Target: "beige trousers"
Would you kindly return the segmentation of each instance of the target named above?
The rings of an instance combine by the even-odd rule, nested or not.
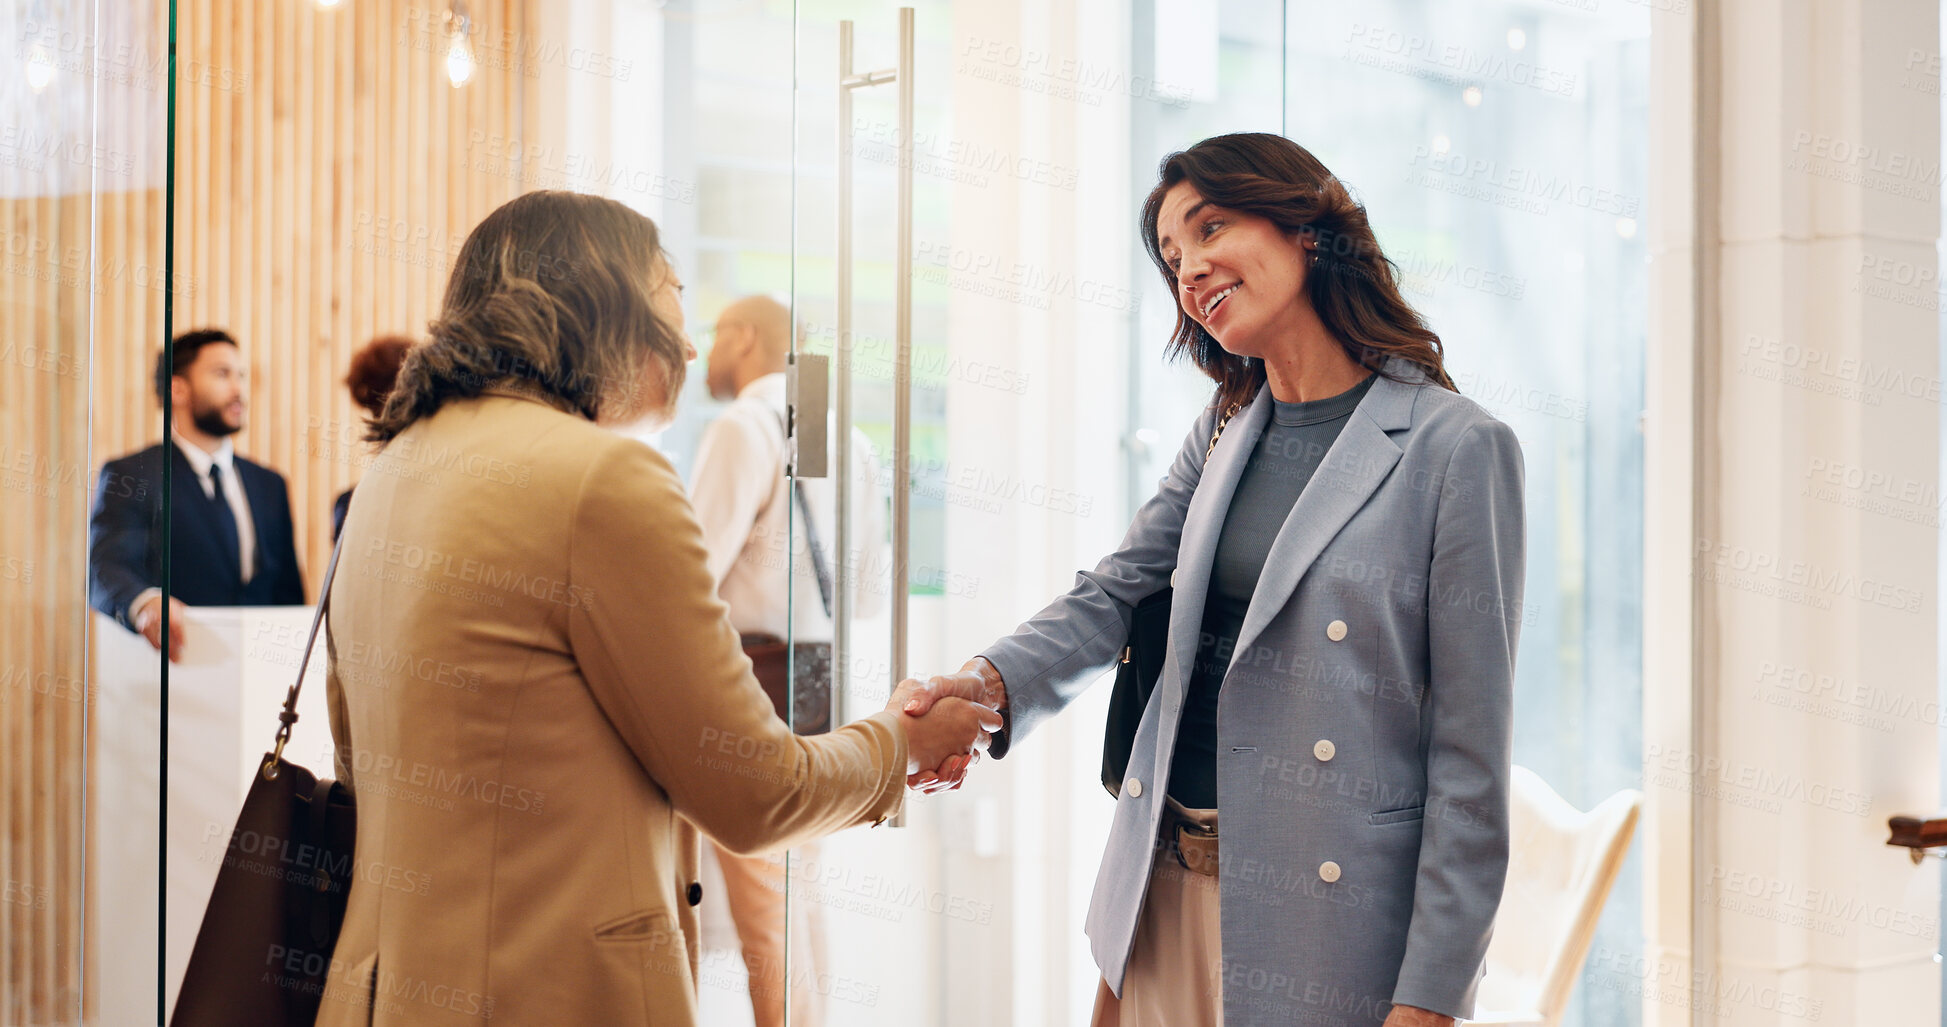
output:
[[[1221,1027],[1223,1021],[1222,960],[1218,879],[1185,869],[1178,861],[1172,844],[1159,844],[1119,1000],[1104,981],[1100,982],[1091,1027]],[[1213,830],[1217,823],[1217,810],[1187,810],[1173,799],[1166,799],[1172,809]]]
[[[784,1027],[787,992],[791,1006],[790,1027],[821,1027],[824,1022],[824,996],[820,993],[822,940],[817,903],[804,901],[799,888],[792,889],[797,900],[790,912],[789,988],[786,982],[786,866],[782,852],[766,856],[738,856],[712,843],[722,874],[730,914],[735,923],[749,979],[749,988],[756,1027]],[[793,860],[816,859],[816,846],[808,844],[793,850]]]

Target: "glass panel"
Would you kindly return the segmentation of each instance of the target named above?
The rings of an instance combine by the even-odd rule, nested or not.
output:
[[[664,203],[655,216],[686,283],[685,303],[700,359],[692,365],[676,421],[656,443],[684,473],[716,567],[725,567],[721,589],[734,625],[745,634],[794,637],[819,600],[806,564],[793,589],[792,564],[782,558],[796,511],[783,477],[785,442],[783,370],[791,338],[789,317],[792,227],[792,4],[699,3],[667,7],[660,42],[643,39],[666,81],[663,141],[654,155],[670,178],[694,183],[694,200]],[[797,936],[786,929],[787,888],[784,852],[740,856],[703,838],[698,1022],[715,1027],[784,1022],[788,950]],[[740,506],[730,497],[738,493],[764,497],[756,507]]]
[[[159,761],[157,703],[162,675],[157,651],[90,605],[125,612],[129,597],[106,560],[90,561],[90,515],[143,522],[161,501],[149,478],[108,461],[156,440],[161,422],[149,372],[162,343],[169,283],[163,260],[167,6],[37,0],[0,11],[10,56],[0,77],[0,247],[0,520],[0,820],[8,824],[0,858],[0,1021],[16,1023],[153,1022],[158,1013],[157,956]]]
[[[397,363],[392,344],[422,345],[466,235],[499,205],[535,189],[567,190],[610,197],[651,218],[684,285],[688,327],[704,357],[691,367],[674,424],[621,429],[660,449],[687,481],[695,478],[698,441],[725,406],[711,397],[707,369],[715,317],[738,296],[789,293],[791,134],[791,8],[737,3],[656,4],[611,0],[537,4],[514,0],[294,0],[267,5],[180,0],[181,91],[176,260],[189,284],[177,297],[175,328],[221,327],[235,336],[247,376],[243,428],[230,437],[236,453],[276,471],[286,481],[291,540],[305,592],[260,607],[192,605],[183,618],[200,653],[172,675],[167,991],[173,997],[247,779],[276,729],[275,709],[295,669],[342,510],[364,482],[388,469],[422,482],[455,483],[484,473],[462,453],[426,453],[381,467],[364,435]],[[500,808],[561,810],[569,798],[532,780],[485,781],[454,766],[379,764],[389,754],[354,743],[334,752],[320,654],[307,681],[287,757],[324,777],[340,756],[374,788],[365,798],[434,818],[498,793]],[[711,866],[702,873],[700,1001],[705,1023],[750,1023],[754,1015],[723,877]],[[426,653],[386,652],[341,638],[340,664],[360,688],[451,686],[456,716],[477,698],[483,667],[451,666]],[[473,993],[456,981],[414,981],[380,973],[378,1002],[408,1021],[422,1002],[445,1000],[453,1011],[487,1010],[511,997]],[[427,865],[362,866],[356,887],[403,889],[394,902],[439,895],[454,870]],[[471,577],[454,564],[455,576],[493,609],[523,586],[502,574]],[[424,569],[405,565],[390,598],[407,610],[413,584],[454,595]],[[782,593],[787,571],[758,541],[742,562]],[[145,367],[155,340],[115,335],[116,366]],[[513,503],[536,503],[521,469],[513,469]],[[135,431],[123,448],[154,439],[155,431]],[[761,975],[782,977],[782,953]]]
[[[366,412],[347,384],[383,399],[388,369],[435,314],[459,240],[483,215],[526,187],[507,161],[524,135],[517,98],[531,76],[508,56],[506,39],[522,28],[521,5],[494,0],[434,8],[401,2],[232,4],[209,0],[178,0],[174,261],[188,283],[171,312],[176,376],[171,591],[182,602],[183,650],[169,680],[164,991],[174,1004],[219,870],[288,876],[328,871],[303,851],[279,854],[267,839],[241,835],[236,852],[227,847],[242,801],[277,734],[279,706],[297,675],[335,534],[338,507],[374,463],[362,437]],[[322,644],[309,665],[284,759],[324,779],[336,777],[337,756],[375,785],[428,817],[479,802],[480,784],[448,765],[393,769],[371,742],[333,747]],[[353,650],[345,639],[350,678],[409,690],[472,680],[477,668],[444,666],[431,654]],[[431,867],[388,864],[363,852],[366,859],[337,880],[417,896],[432,893]],[[301,972],[331,954],[310,947],[264,953],[275,984],[296,996],[307,988]],[[487,1001],[460,981],[423,981],[462,1009]],[[423,481],[466,474],[450,465],[399,468]],[[426,994],[386,994],[407,1020]],[[355,1001],[340,987],[325,1004]]]
[[[1273,27],[1283,23],[1286,5],[1279,0],[1252,0],[1223,3],[1214,26],[1201,18],[1195,5],[1160,1],[1138,4],[1132,53],[1141,66],[1154,68],[1154,79],[1167,84],[1213,62],[1217,75],[1200,89],[1177,88],[1168,102],[1132,103],[1129,190],[1138,205],[1156,183],[1156,167],[1165,156],[1216,134],[1247,131],[1280,132],[1284,123],[1286,54]],[[1129,273],[1140,298],[1140,313],[1128,337],[1128,371],[1132,385],[1126,441],[1128,480],[1122,501],[1126,517],[1150,497],[1176,455],[1184,432],[1210,402],[1210,380],[1187,359],[1165,363],[1160,350],[1175,326],[1176,306],[1146,252],[1137,244]],[[1133,208],[1125,220],[1134,227],[1137,213]]]
[[[1639,627],[1643,253],[1640,244],[1647,20],[1642,12],[1482,4],[1461,12],[1405,2],[1354,15],[1333,5],[1223,4],[1215,9],[1159,2],[1104,8],[920,7],[915,343],[912,566],[938,558],[949,586],[938,598],[913,589],[910,671],[949,670],[1067,586],[1071,574],[1114,546],[1134,505],[1147,497],[1210,388],[1194,370],[1155,359],[1173,310],[1133,233],[1136,209],[1162,154],[1221,131],[1282,129],[1312,148],[1365,198],[1413,300],[1442,332],[1461,387],[1514,426],[1527,446],[1533,530],[1524,651],[1518,691],[1520,759],[1583,808],[1637,781],[1640,710]],[[982,766],[959,794],[916,802],[898,842],[841,834],[792,878],[801,898],[822,905],[838,953],[912,952],[899,968],[831,976],[897,1010],[916,991],[929,1017],[1085,1022],[1097,973],[1079,932],[1111,806],[1095,785],[1105,687],[1094,689],[1001,764]],[[828,276],[820,225],[837,201],[825,191],[830,21],[857,18],[863,52],[884,55],[892,4],[815,4],[800,8],[799,309],[815,320]],[[861,171],[857,194],[859,320],[852,338],[860,395],[870,395],[869,354],[887,349],[882,271],[866,255],[890,227],[890,175],[870,183]],[[1532,203],[1513,187],[1507,202],[1415,172],[1464,147],[1486,161],[1532,170],[1548,202]],[[1366,60],[1372,37],[1384,58],[1391,30],[1482,54],[1483,79],[1463,81],[1423,58]],[[1596,944],[1613,955],[1641,953],[1635,862],[1610,900]],[[938,338],[947,367],[989,366],[997,372],[943,381],[938,442],[928,439],[925,355]],[[894,160],[886,112],[859,93],[854,158]],[[1575,1023],[1636,1023],[1638,1000],[1584,987]],[[1073,172],[1074,188],[1021,174],[1025,155]],[[1422,126],[1420,143],[1370,131],[1373,124]],[[942,545],[932,550],[925,512],[938,496]],[[940,69],[929,60],[938,21],[948,25]],[[1100,459],[1120,444],[1128,458],[1116,467]],[[1576,339],[1568,348],[1507,340]],[[1013,175],[981,162],[1003,153]]]
[[[1625,788],[1641,787],[1642,412],[1647,281],[1645,222],[1649,9],[1641,5],[1387,1],[1352,9],[1326,2],[1290,4],[1286,132],[1310,148],[1364,200],[1383,247],[1400,269],[1405,295],[1441,336],[1457,387],[1514,428],[1526,454],[1529,558],[1516,689],[1515,758],[1582,810]],[[1599,968],[1636,965],[1643,956],[1640,858],[1633,849],[1600,920],[1587,971],[1575,992],[1568,1024],[1623,1025],[1640,1021],[1644,982]]]
[[[1130,402],[1127,345],[1138,308],[1131,163],[1137,119],[1187,108],[1192,87],[1215,95],[1239,69],[1213,56],[1174,85],[1133,42],[1145,9],[1119,5],[916,3],[912,360],[909,374],[894,366],[895,190],[902,132],[892,84],[855,89],[851,116],[853,293],[851,332],[836,329],[837,183],[838,21],[854,22],[857,72],[893,66],[899,4],[826,1],[799,5],[797,307],[810,353],[850,348],[856,423],[883,469],[891,464],[894,389],[911,389],[910,543],[888,555],[904,559],[912,577],[903,601],[910,622],[906,667],[893,668],[883,619],[854,615],[847,719],[877,710],[899,674],[950,671],[1060,591],[1113,546],[1127,525],[1120,449]],[[1096,689],[1004,761],[983,763],[959,793],[909,800],[905,826],[846,831],[794,856],[793,912],[817,911],[824,937],[813,958],[793,961],[793,989],[811,989],[825,1022],[855,1024],[926,1022],[1087,1023],[1099,978],[1081,929],[1113,804],[1097,780],[1106,689]],[[863,545],[886,537],[864,528],[851,559],[861,598],[890,589],[886,566]],[[855,495],[854,518],[890,502],[891,470],[879,470],[870,497]],[[1267,68],[1253,69],[1276,116],[1276,41]]]
[[[1286,129],[1361,190],[1415,300],[1444,335],[1461,387],[1515,425],[1528,449],[1533,553],[1521,683],[1520,759],[1582,807],[1636,780],[1641,398],[1643,12],[1487,2],[1461,12],[1400,0],[1359,15],[1330,4],[1224,3],[1213,20],[1170,0],[1103,5],[916,3],[912,366],[895,367],[897,84],[857,88],[849,121],[838,122],[838,22],[855,22],[855,71],[895,64],[899,6],[886,0],[644,5],[630,0],[223,4],[182,0],[176,278],[138,272],[161,262],[161,142],[135,134],[120,148],[133,172],[93,169],[94,188],[3,167],[13,225],[59,254],[80,237],[96,291],[10,273],[5,315],[45,342],[30,362],[4,359],[5,417],[29,468],[92,468],[162,437],[145,376],[163,335],[160,299],[175,282],[174,329],[219,325],[237,335],[249,382],[237,451],[284,474],[305,601],[314,600],[331,541],[334,501],[372,469],[346,373],[369,339],[423,334],[465,233],[503,201],[535,187],[608,194],[653,217],[688,288],[684,303],[699,348],[674,425],[644,436],[693,483],[706,471],[704,440],[739,390],[712,379],[727,314],[752,295],[785,299],[798,353],[850,357],[851,461],[806,485],[784,536],[752,537],[736,559],[788,599],[782,628],[802,643],[831,637],[804,534],[808,510],[846,596],[841,722],[877,710],[900,673],[954,669],[1112,549],[1209,390],[1193,369],[1156,360],[1172,307],[1135,236],[1136,210],[1161,155],[1218,131]],[[743,867],[746,898],[789,887],[788,949],[753,947],[764,912],[740,935],[722,870],[704,870],[699,1001],[704,1023],[745,1023],[789,981],[793,1023],[1086,1022],[1098,979],[1081,927],[1113,806],[1096,781],[1106,688],[1096,688],[1004,762],[981,765],[962,792],[911,802],[904,826],[857,830]],[[11,958],[2,1008],[8,1021],[64,1016],[80,949],[79,708],[29,686],[4,692],[8,815],[53,818],[5,851],[10,900],[0,912]],[[263,683],[192,729],[194,673],[172,674],[172,796],[202,803],[172,807],[167,973],[179,973],[235,808],[194,789],[197,773],[240,791],[292,662],[302,606],[272,611],[192,609],[183,618],[211,646],[233,632],[232,680]],[[81,574],[73,536],[24,534],[24,523],[78,524],[94,495],[12,489],[0,531],[0,594],[21,644],[11,681],[79,680],[83,643],[57,630]],[[81,141],[160,124],[161,87],[132,73],[38,86],[32,33],[15,26],[30,58],[6,102],[59,93],[59,123],[30,101],[14,122]],[[1390,48],[1393,30],[1505,59],[1477,83]],[[894,395],[911,398],[910,542],[893,549]],[[49,3],[24,15],[141,52],[140,26],[91,25],[90,5]],[[1633,863],[1604,918],[1597,949],[1641,953]],[[291,753],[326,774],[333,752],[314,679]],[[100,1022],[148,1020],[157,989],[137,973],[102,994]],[[1587,986],[1575,1023],[1636,1023],[1633,1004]],[[851,332],[837,328],[839,232],[853,235]],[[130,888],[98,870],[89,909],[149,908]],[[849,129],[854,218],[837,224],[839,129]],[[102,755],[146,706],[126,702],[91,727]],[[1537,200],[1479,162],[1569,186]],[[890,659],[892,610],[910,618],[906,666]],[[101,949],[92,965],[148,967],[157,961]],[[154,809],[147,839],[107,855],[154,859]],[[103,775],[137,807],[143,778]],[[139,641],[123,627],[103,625],[95,640]],[[93,689],[115,686],[98,647]],[[96,108],[130,123],[105,129],[86,120]]]
[[[893,562],[905,556],[915,593],[926,587],[926,554],[938,552],[941,506],[925,497],[922,469],[942,438],[937,392],[912,388],[912,546],[902,555],[894,547],[895,391],[902,384],[895,360],[898,227],[897,170],[900,125],[897,81],[848,89],[851,118],[840,122],[840,22],[851,22],[853,74],[898,68],[899,5],[879,0],[799,2],[795,22],[795,239],[792,257],[792,299],[800,354],[830,359],[829,469],[824,478],[804,478],[811,517],[793,514],[791,546],[801,549],[809,522],[837,556],[834,621],[827,623],[803,561],[794,564],[794,640],[834,641],[835,709],[841,723],[883,708],[893,683],[892,622],[897,603],[911,619],[925,600],[908,601],[893,589]],[[884,919],[885,903],[858,890],[858,875],[883,873],[892,888],[932,887],[940,870],[922,857],[932,830],[909,814],[906,828],[856,829],[795,848],[789,855],[791,942],[788,958],[792,1024],[908,1022],[941,998],[931,977],[885,973],[885,952],[937,954],[941,940],[925,918]],[[945,125],[947,112],[938,78],[946,4],[922,5],[915,20],[914,137]],[[944,210],[942,189],[914,168],[914,242],[941,234]],[[938,353],[940,304],[914,277],[913,353]],[[850,274],[849,328],[842,328],[838,284],[842,270]],[[851,136],[850,180],[840,178],[840,133]],[[853,215],[848,225],[838,222],[841,201],[849,198]],[[841,247],[849,242],[851,260],[841,265]]]

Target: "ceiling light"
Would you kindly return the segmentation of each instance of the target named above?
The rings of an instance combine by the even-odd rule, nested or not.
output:
[[[445,60],[446,70],[451,84],[456,88],[463,86],[472,76],[477,66],[469,38],[470,20],[458,5],[446,14],[449,25],[449,40]]]

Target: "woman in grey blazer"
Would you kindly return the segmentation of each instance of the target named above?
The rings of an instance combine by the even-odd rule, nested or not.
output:
[[[988,751],[997,757],[1072,700],[1126,650],[1133,610],[1145,598],[1173,586],[1165,665],[1140,723],[1088,916],[1087,932],[1103,978],[1096,1024],[1445,1025],[1470,1014],[1507,868],[1512,685],[1524,571],[1523,459],[1513,432],[1453,389],[1437,337],[1403,299],[1360,205],[1309,151],[1277,135],[1220,135],[1167,158],[1142,213],[1144,241],[1179,304],[1171,352],[1189,355],[1218,385],[1154,497],[1140,508],[1120,547],[1020,628],[931,685],[1003,706],[1008,725]],[[931,790],[956,787],[972,756],[917,781]]]

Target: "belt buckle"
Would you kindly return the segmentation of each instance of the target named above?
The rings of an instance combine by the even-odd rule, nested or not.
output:
[[[1186,837],[1202,841],[1216,842],[1218,832],[1205,828],[1181,816],[1173,816],[1172,839],[1176,860],[1184,869],[1206,876],[1217,877],[1216,868],[1204,869],[1210,858],[1200,850],[1199,865],[1192,865],[1187,855],[1183,842]]]

